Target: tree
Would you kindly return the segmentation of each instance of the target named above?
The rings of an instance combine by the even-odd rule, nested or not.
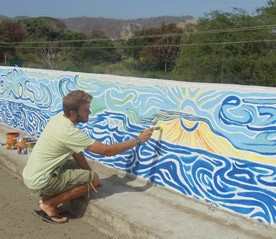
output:
[[[98,34],[94,34],[89,37],[84,44],[82,49],[80,49],[81,55],[87,60],[93,64],[109,63],[113,63],[117,62],[121,60],[121,56],[118,52],[113,42],[102,34],[98,32],[96,33]]]
[[[0,62],[2,62],[6,65],[8,64],[9,60],[13,58],[15,55],[15,51],[16,43],[20,42],[24,39],[26,34],[22,21],[4,20],[0,22]]]
[[[58,19],[42,17],[43,18],[35,18],[25,19],[24,22],[27,34],[26,39],[17,49],[17,55],[24,61],[24,65],[30,67],[35,67],[55,69],[76,70],[81,69],[87,71],[88,65],[101,63],[102,62],[115,62],[121,59],[121,57],[116,50],[112,41],[106,38],[99,32],[95,32],[92,36],[88,37],[82,33],[68,31],[64,23]]]
[[[174,70],[173,74],[178,78],[191,81],[231,83],[240,84],[249,84],[272,85],[273,77],[273,68],[271,65],[272,59],[272,44],[268,40],[273,38],[271,29],[265,24],[260,25],[260,16],[251,16],[241,9],[235,9],[233,13],[224,13],[217,11],[212,12],[199,20],[196,29],[186,42],[186,46],[182,49],[181,54]]]
[[[17,54],[23,61],[25,65],[30,66],[40,66],[43,68],[49,68],[53,69],[59,62],[63,61],[66,57],[66,51],[62,50],[63,45],[60,41],[67,32],[65,24],[60,20],[52,18],[44,17],[38,18],[28,18],[23,21],[26,31],[26,36],[25,41],[20,44],[17,48]]]
[[[137,60],[146,68],[153,70],[162,70],[166,73],[172,69],[178,56],[179,50],[179,42],[180,44],[182,30],[174,24],[167,24],[169,25],[162,24],[161,28],[153,28],[143,29],[135,33],[134,36],[127,41],[128,53],[129,56]]]
[[[52,41],[58,39],[60,35],[67,31],[67,30],[66,26],[62,20],[54,19],[56,18],[44,17],[39,17],[37,18],[30,18],[24,19],[24,23],[26,28],[27,34],[27,39],[25,39],[30,41],[34,40],[47,41]]]
[[[274,0],[269,0],[268,2],[268,6],[257,9],[258,15],[259,13],[258,18],[261,23],[268,24],[275,24],[276,20],[276,1]]]

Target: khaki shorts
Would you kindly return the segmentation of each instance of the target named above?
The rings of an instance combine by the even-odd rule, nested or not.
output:
[[[41,197],[51,197],[61,193],[81,184],[87,184],[87,185],[91,183],[94,177],[94,172],[89,170],[80,169],[79,167],[74,160],[68,160],[63,167],[53,172],[53,173],[47,184],[44,188],[37,190],[31,190],[31,193],[36,196]]]

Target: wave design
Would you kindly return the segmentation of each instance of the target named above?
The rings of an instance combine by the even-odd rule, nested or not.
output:
[[[12,101],[19,102],[34,108],[49,110],[53,113],[61,109],[62,107],[62,97],[74,89],[78,89],[76,83],[75,85],[76,78],[72,77],[62,77],[57,81],[56,79],[50,80],[43,75],[26,75],[25,71],[14,69],[12,70],[1,70],[0,87],[0,96],[2,100]]]
[[[10,102],[4,101],[0,99],[0,119],[2,123],[16,129],[18,129],[27,133],[31,136],[39,137],[44,128],[52,115],[54,115],[59,112],[54,112],[53,114],[49,114],[49,111],[44,111],[40,109],[31,108],[21,103]]]
[[[276,168],[269,165],[251,162],[231,157],[225,157],[211,153],[205,150],[179,145],[172,144],[165,141],[152,138],[148,143],[128,151],[119,156],[109,157],[105,157],[87,152],[88,157],[99,161],[111,167],[115,167],[133,174],[149,179],[154,183],[172,189],[189,196],[205,200],[217,206],[264,222],[275,223],[276,217],[275,209],[276,187]],[[129,139],[137,135],[140,129],[139,127],[128,123],[128,134],[126,135],[125,130],[118,127],[109,127],[108,122],[112,120],[117,121],[116,125],[124,125],[127,120],[124,115],[116,114],[106,112],[93,119],[93,123],[87,131],[90,136],[107,144],[119,142]]]
[[[51,117],[61,111],[61,104],[63,96],[75,89],[84,89],[93,95],[92,114],[88,123],[78,126],[91,137],[104,143],[109,144],[127,140],[138,135],[141,130],[153,126],[161,126],[163,130],[155,132],[149,142],[119,155],[112,157],[105,157],[86,152],[90,159],[97,160],[108,166],[120,169],[148,179],[152,182],[194,198],[206,201],[218,207],[264,222],[275,224],[276,216],[275,188],[276,136],[276,95],[271,93],[245,93],[202,89],[198,87],[185,87],[180,85],[134,84],[129,81],[122,81],[122,77],[89,74],[77,75],[70,74],[66,75],[51,74],[18,69],[4,69],[0,68],[0,122],[10,126],[24,131],[33,136],[38,137]]]
[[[247,98],[243,100],[237,96],[231,95],[224,99],[218,113],[218,118],[222,124],[222,126],[228,126],[228,132],[226,135],[237,148],[267,155],[276,155],[276,139],[275,135],[276,127],[276,95],[272,95],[272,97],[262,98],[258,104],[258,98],[253,99]],[[241,133],[236,134],[237,138],[230,137],[230,133],[240,131]]]

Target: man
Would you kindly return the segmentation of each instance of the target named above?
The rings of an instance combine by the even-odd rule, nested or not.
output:
[[[30,189],[32,193],[40,197],[39,205],[44,218],[51,222],[60,223],[68,222],[68,218],[60,216],[59,205],[67,201],[86,195],[100,185],[100,181],[98,176],[91,168],[83,153],[85,149],[94,153],[109,156],[119,154],[149,140],[152,135],[152,129],[148,129],[144,131],[137,137],[124,142],[110,145],[106,145],[91,139],[83,132],[75,126],[81,122],[87,122],[90,114],[90,104],[93,97],[81,89],[71,92],[63,98],[63,114],[59,114],[55,116],[49,121],[37,142],[31,154],[23,171],[23,177],[25,185]],[[73,158],[78,167],[72,165],[72,160],[68,160],[69,157]]]

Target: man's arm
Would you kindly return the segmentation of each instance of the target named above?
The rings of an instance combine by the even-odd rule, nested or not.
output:
[[[81,153],[75,153],[72,155],[74,159],[80,168],[88,170],[92,170],[88,162],[83,153],[84,152],[79,152]]]
[[[97,141],[96,141],[89,147],[86,149],[94,153],[103,155],[107,156],[111,156],[119,154],[136,146],[137,144],[137,142],[135,138],[132,139],[121,143],[106,145]],[[149,140],[152,135],[152,133],[153,129],[149,128],[149,129],[143,131],[138,137],[141,143],[144,143]]]

